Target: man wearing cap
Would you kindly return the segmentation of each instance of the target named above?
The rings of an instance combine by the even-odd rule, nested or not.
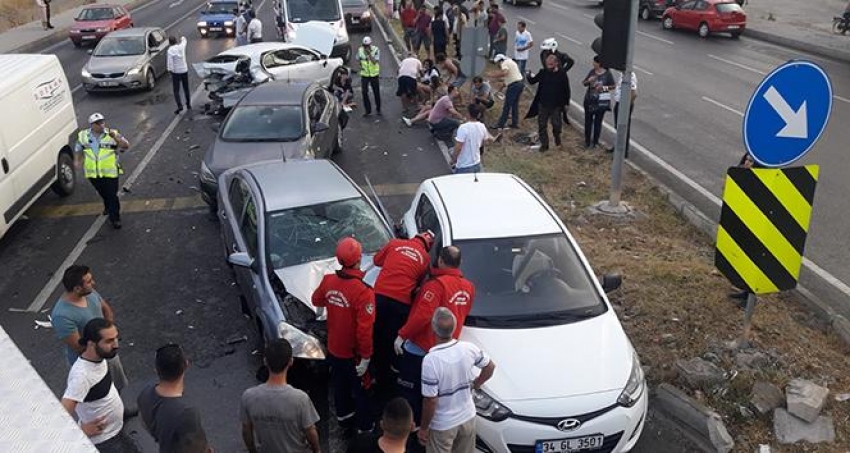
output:
[[[81,130],[78,134],[75,146],[75,160],[77,168],[83,166],[85,178],[89,180],[102,199],[104,207],[103,213],[109,216],[109,220],[115,229],[120,229],[122,225],[120,218],[120,204],[118,196],[119,175],[123,173],[116,151],[123,152],[130,147],[129,142],[122,136],[118,130],[106,127],[104,116],[99,113],[94,113],[89,118],[90,128]]]
[[[357,56],[360,66],[361,85],[364,108],[364,116],[371,116],[371,104],[369,98],[369,90],[371,86],[373,92],[377,114],[381,116],[381,104],[379,80],[380,70],[379,59],[380,61],[380,52],[377,46],[372,46],[372,39],[367,35],[362,41],[363,45],[358,49]]]
[[[328,355],[337,419],[349,434],[353,434],[354,421],[359,432],[372,430],[372,421],[368,396],[366,391],[371,382],[367,372],[372,354],[373,327],[375,318],[375,298],[372,289],[363,281],[364,273],[360,268],[362,245],[352,237],[345,237],[337,244],[336,257],[342,268],[333,274],[326,275],[312,296],[312,302],[320,316],[327,309]]]
[[[494,58],[494,62],[501,68],[488,74],[492,77],[501,78],[504,86],[506,86],[505,97],[502,112],[497,123],[493,128],[498,129],[504,128],[507,122],[509,114],[511,117],[511,128],[518,128],[519,114],[519,102],[524,86],[523,81],[523,77],[516,62],[507,57],[503,54],[497,54]]]
[[[374,329],[374,357],[373,364],[377,380],[382,390],[395,390],[395,377],[391,369],[394,364],[393,343],[398,331],[407,320],[415,290],[426,276],[430,261],[429,252],[434,241],[433,233],[426,231],[408,239],[393,239],[374,255],[373,263],[382,268],[374,287],[377,311]]]

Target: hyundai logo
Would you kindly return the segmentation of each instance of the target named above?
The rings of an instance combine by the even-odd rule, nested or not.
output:
[[[560,421],[557,425],[557,429],[561,431],[572,431],[577,429],[581,426],[581,422],[577,419],[571,418],[569,419],[565,419]]]

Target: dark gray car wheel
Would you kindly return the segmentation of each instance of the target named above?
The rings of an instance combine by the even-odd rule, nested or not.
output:
[[[640,14],[640,18],[645,21],[647,21],[651,19],[652,18],[652,14],[648,6],[643,6],[641,9]]]
[[[343,141],[343,130],[342,125],[338,123],[337,126],[337,131],[336,138],[333,149],[332,154],[336,155],[342,151]]]

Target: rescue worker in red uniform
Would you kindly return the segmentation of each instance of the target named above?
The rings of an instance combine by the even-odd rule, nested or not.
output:
[[[393,352],[393,343],[399,330],[407,320],[409,314],[414,292],[427,275],[430,259],[429,252],[434,241],[433,235],[430,230],[416,235],[410,239],[393,239],[374,255],[373,263],[382,268],[374,287],[377,311],[374,329],[374,352],[372,364],[376,379],[383,393],[391,393],[395,390],[396,379],[394,370],[397,366]]]
[[[440,251],[437,268],[431,268],[429,280],[423,284],[412,306],[408,320],[400,330],[394,344],[395,353],[402,356],[399,366],[398,384],[401,395],[407,399],[413,409],[416,426],[420,424],[422,407],[421,376],[422,361],[425,355],[437,342],[431,326],[431,320],[436,309],[441,306],[450,309],[457,319],[457,326],[452,338],[457,339],[460,335],[463,324],[472,307],[475,291],[474,285],[464,277],[459,268],[461,263],[461,250],[454,246],[447,246]]]
[[[368,370],[373,348],[372,338],[375,315],[374,293],[370,287],[363,282],[364,273],[360,268],[362,252],[361,244],[350,236],[339,241],[336,250],[336,257],[342,268],[334,274],[325,275],[319,286],[312,295],[312,302],[315,307],[327,309],[328,352],[327,360],[330,366],[331,382],[333,387],[337,419],[350,433],[356,422],[357,429],[364,432],[372,429],[372,420],[367,391],[364,387],[364,375]]]

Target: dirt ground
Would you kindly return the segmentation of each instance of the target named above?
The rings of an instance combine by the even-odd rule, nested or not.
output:
[[[766,354],[768,364],[755,369],[739,366],[734,358],[737,351],[725,346],[741,335],[744,311],[727,295],[736,291],[714,267],[714,241],[680,216],[652,180],[630,167],[625,167],[622,197],[635,210],[635,216],[627,221],[588,213],[590,205],[609,198],[612,156],[602,148],[585,150],[583,132],[571,126],[564,127],[563,144],[543,154],[515,141],[516,137],[537,131],[537,119],[524,120],[519,130],[509,131],[500,143],[487,146],[483,159],[484,170],[513,173],[527,181],[551,204],[575,237],[598,275],[617,272],[623,276],[623,286],[608,296],[640,356],[651,387],[669,381],[720,413],[735,441],[735,452],[754,452],[760,444],[770,444],[773,452],[850,452],[850,400],[838,401],[834,396],[850,392],[850,348],[798,302],[796,294],[778,294],[761,297],[754,313],[751,341],[752,349]],[[748,401],[754,381],[769,381],[782,389],[793,378],[805,378],[830,388],[829,400],[823,412],[835,421],[836,443],[779,445],[773,433],[772,413],[760,417]],[[678,380],[674,361],[704,356],[727,371],[727,382],[716,389],[693,389]],[[487,112],[486,124],[491,124],[501,111],[499,103]],[[525,92],[521,102],[521,114],[525,113],[533,95]],[[393,28],[399,31],[398,21],[393,20]]]

